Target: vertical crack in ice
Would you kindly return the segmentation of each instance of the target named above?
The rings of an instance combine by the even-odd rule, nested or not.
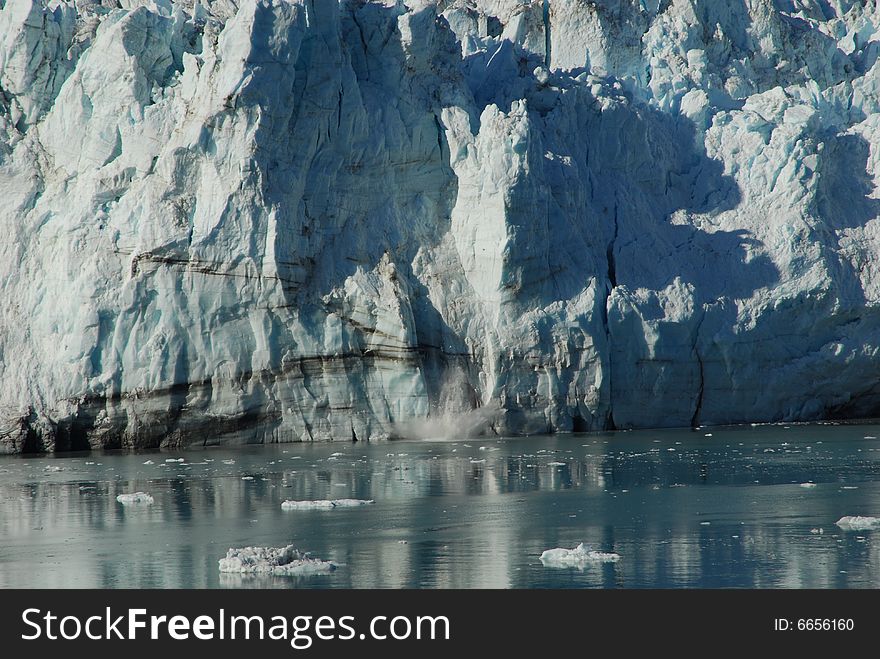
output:
[[[608,277],[610,285],[608,292],[610,296],[610,291],[617,286],[616,268],[616,264],[614,252],[619,231],[618,218],[618,204],[615,202],[613,217],[613,235],[607,247],[606,252],[608,271]]]
[[[705,376],[704,363],[698,347],[700,331],[706,316],[706,310],[704,306],[702,315],[697,325],[694,335],[693,349],[698,363],[699,373],[699,382],[694,412],[691,421],[691,427],[696,429],[700,424],[700,419],[703,403],[705,387]]]
[[[545,66],[549,69],[551,66],[551,38],[550,15],[550,9],[549,0],[543,0],[543,11],[542,11],[544,27],[545,51]]]
[[[691,420],[691,427],[695,428],[699,426],[699,420],[703,402],[705,382],[704,375],[704,365],[698,349],[695,344],[695,352],[699,367],[699,386],[695,409],[694,413]]]
[[[615,194],[615,200],[613,214],[613,233],[606,249],[608,282],[605,289],[605,298],[602,315],[609,355],[608,364],[608,391],[613,392],[612,384],[613,372],[612,366],[613,362],[611,355],[611,337],[609,317],[609,303],[612,292],[617,285],[616,264],[614,252],[619,231],[618,211],[619,205]],[[613,395],[610,395],[609,408],[606,424],[606,430],[615,430],[616,428],[613,417]]]

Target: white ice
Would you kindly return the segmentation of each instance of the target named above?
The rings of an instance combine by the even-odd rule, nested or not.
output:
[[[880,5],[876,1],[737,0],[423,0],[358,2],[265,0],[0,0],[0,452],[64,446],[76,435],[93,445],[161,446],[245,429],[257,441],[366,440],[408,435],[435,437],[795,420],[868,415],[878,407],[874,373],[880,366]]]
[[[309,557],[309,555],[298,550],[291,545],[282,548],[260,547],[230,548],[227,553],[226,557],[219,560],[219,571],[225,573],[252,574],[262,574],[280,576],[306,576],[329,573],[335,570],[337,566],[332,562]]]
[[[118,495],[115,500],[124,505],[150,505],[154,503],[154,499],[152,495],[144,492],[137,492],[133,493],[127,493]]]
[[[561,548],[548,549],[541,554],[540,559],[545,567],[562,568],[576,567],[582,569],[590,564],[601,563],[612,563],[621,560],[618,553],[609,553],[591,550],[587,545],[581,543],[573,549]]]
[[[375,504],[374,500],[342,499],[335,499],[333,500],[286,500],[282,502],[281,507],[285,510],[328,510],[336,508],[340,508],[357,507],[370,504]]]
[[[870,530],[880,528],[880,518],[868,516],[844,516],[836,522],[836,525],[845,530],[860,531]]]

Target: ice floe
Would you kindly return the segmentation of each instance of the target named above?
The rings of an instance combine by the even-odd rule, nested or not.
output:
[[[612,563],[620,560],[619,554],[602,552],[593,550],[582,542],[575,549],[557,548],[545,550],[539,558],[545,567],[562,568],[574,567],[581,568],[594,563]]]
[[[150,505],[154,503],[154,499],[152,495],[144,492],[137,492],[133,493],[129,493],[121,494],[116,497],[116,501],[124,505]]]
[[[337,566],[332,562],[309,557],[307,553],[302,552],[291,545],[282,548],[258,547],[230,548],[227,552],[226,557],[219,560],[219,570],[223,573],[252,574],[262,574],[282,576],[306,576],[329,573],[335,570]]]
[[[864,530],[870,530],[880,528],[880,518],[868,516],[844,516],[836,522],[836,525],[845,530],[859,531]]]
[[[341,508],[356,507],[375,503],[375,500],[343,499],[335,499],[333,500],[307,500],[303,501],[289,500],[285,500],[281,505],[282,509],[287,510],[328,510],[336,508]]]

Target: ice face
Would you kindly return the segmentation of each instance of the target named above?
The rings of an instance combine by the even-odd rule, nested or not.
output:
[[[23,0],[1,4],[0,19],[0,451],[172,445],[243,433],[246,442],[544,432],[876,415],[880,394],[869,374],[880,365],[880,149],[880,12],[877,3],[689,0],[316,2],[301,0],[113,3]]]
[[[306,553],[301,552],[289,545],[282,548],[249,547],[241,548],[229,548],[226,557],[219,560],[219,571],[225,573],[248,574],[260,574],[278,576],[307,576],[330,573],[338,567],[332,562],[309,557]]]

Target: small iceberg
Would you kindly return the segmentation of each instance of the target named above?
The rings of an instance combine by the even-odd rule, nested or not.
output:
[[[374,504],[375,500],[341,499],[333,500],[302,501],[290,500],[286,500],[281,504],[282,510],[328,510],[336,508],[340,508],[357,507],[365,505]]]
[[[131,493],[121,494],[116,497],[116,501],[124,505],[150,505],[154,503],[154,499],[152,495],[144,492]]]
[[[816,483],[810,482],[805,482],[800,484],[800,488],[811,489],[817,487]]]
[[[567,568],[574,567],[582,569],[589,564],[596,563],[612,563],[620,560],[619,554],[602,552],[592,550],[582,542],[575,549],[558,548],[550,549],[543,552],[539,558],[545,567],[560,568]]]
[[[289,545],[283,548],[259,547],[231,548],[227,551],[226,557],[219,560],[219,569],[221,573],[249,574],[261,574],[281,576],[306,576],[329,573],[335,570],[337,565],[331,562],[309,557],[307,553],[302,552]]]
[[[880,528],[880,518],[868,516],[844,516],[836,522],[836,525],[845,530],[859,531],[870,530]]]

